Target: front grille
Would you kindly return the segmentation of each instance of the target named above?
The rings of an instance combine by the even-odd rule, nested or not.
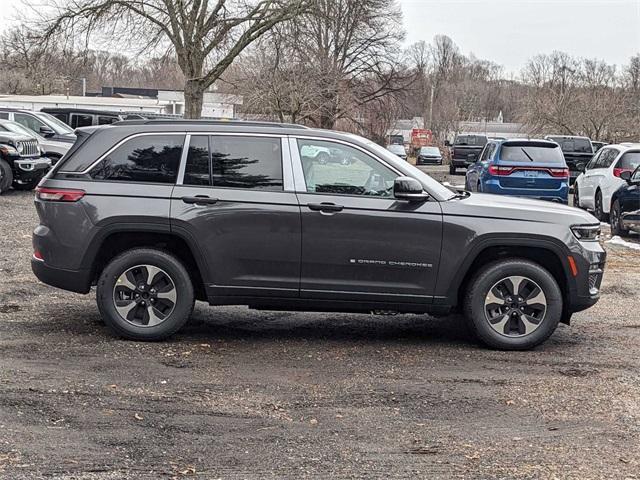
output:
[[[18,150],[22,156],[27,156],[25,157],[34,156],[38,156],[39,154],[38,141],[19,141],[17,147],[18,145]]]

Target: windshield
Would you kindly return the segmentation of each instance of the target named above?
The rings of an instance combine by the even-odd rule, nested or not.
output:
[[[404,146],[393,144],[395,145],[390,145],[386,148],[391,152],[396,154],[400,153],[401,154],[405,154],[406,152]]]
[[[474,146],[484,146],[487,142],[487,137],[482,135],[459,135],[455,137],[454,145],[458,145],[465,146],[463,145]]]
[[[73,129],[55,117],[49,114],[42,112],[34,112],[36,116],[37,116],[55,131],[59,134],[67,135],[71,134],[72,136],[74,133]]]
[[[547,137],[551,140],[559,144],[563,152],[593,153],[592,146],[590,140],[586,138],[574,138],[552,137]]]
[[[43,138],[36,133],[18,123],[10,121],[5,121],[0,123],[0,126],[6,130],[15,133],[26,135],[30,137],[35,137],[39,140]]]
[[[410,176],[423,183],[427,190],[439,200],[448,200],[453,198],[457,195],[453,191],[443,185],[424,172],[407,162],[400,160],[398,157],[379,145],[369,140],[357,135],[349,135],[364,143],[384,160],[401,171],[408,171]]]
[[[421,155],[440,155],[440,150],[436,147],[421,147],[420,152]]]
[[[522,143],[520,144],[504,144],[501,149],[499,158],[503,161],[516,162],[524,162],[528,163],[532,162],[553,164],[566,166],[564,157],[561,150],[557,145],[551,144],[546,146]]]

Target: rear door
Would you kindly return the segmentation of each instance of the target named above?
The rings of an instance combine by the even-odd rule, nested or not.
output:
[[[301,297],[312,299],[414,303],[428,303],[432,301],[440,255],[442,231],[442,213],[438,202],[411,203],[393,199],[393,183],[399,173],[366,150],[348,143],[309,138],[299,138],[291,141],[291,147],[297,190],[301,208],[302,230]],[[304,153],[320,148],[332,149],[344,161],[333,163],[322,163]]]
[[[179,178],[171,199],[171,229],[187,237],[198,246],[206,261],[205,282],[208,294],[215,297],[241,296],[262,297],[297,297],[299,293],[300,255],[300,210],[293,187],[290,158],[287,141],[277,135],[218,135],[194,134],[187,137],[188,145]]]

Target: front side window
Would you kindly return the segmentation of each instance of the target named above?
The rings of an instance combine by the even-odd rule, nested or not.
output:
[[[383,197],[393,197],[393,185],[397,174],[372,157],[355,148],[327,141],[298,139],[298,147],[304,174],[307,192],[314,193],[345,195],[357,195]]]
[[[98,116],[98,125],[106,125],[114,123],[119,121],[118,117],[106,116]]]
[[[94,168],[90,172],[90,176],[95,179],[100,180],[122,181],[140,183],[175,183],[181,156],[184,140],[184,135],[142,135],[128,140],[113,151]]]
[[[89,126],[91,126],[93,122],[93,118],[92,115],[80,114],[71,114],[71,126],[74,128]]]
[[[32,116],[20,113],[15,113],[14,118],[16,122],[35,132],[39,132],[41,127],[46,125],[45,124]]]
[[[9,114],[6,112],[0,112],[0,119],[3,119],[8,120],[9,118]]]
[[[282,151],[281,139],[276,137],[222,136],[211,136],[210,143],[213,187],[248,189],[275,191],[283,191]]]

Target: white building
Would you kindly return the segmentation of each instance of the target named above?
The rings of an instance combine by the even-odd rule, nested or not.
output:
[[[183,114],[184,108],[184,94],[180,91],[158,91],[158,98],[127,96],[108,97],[96,96],[85,96],[48,95],[38,96],[16,95],[0,95],[0,107],[18,108],[38,111],[44,108],[72,108],[107,111],[112,112],[141,112],[161,114]],[[204,96],[202,115],[206,117],[229,118],[235,118],[236,105],[241,105],[243,100],[241,96],[207,92]]]

